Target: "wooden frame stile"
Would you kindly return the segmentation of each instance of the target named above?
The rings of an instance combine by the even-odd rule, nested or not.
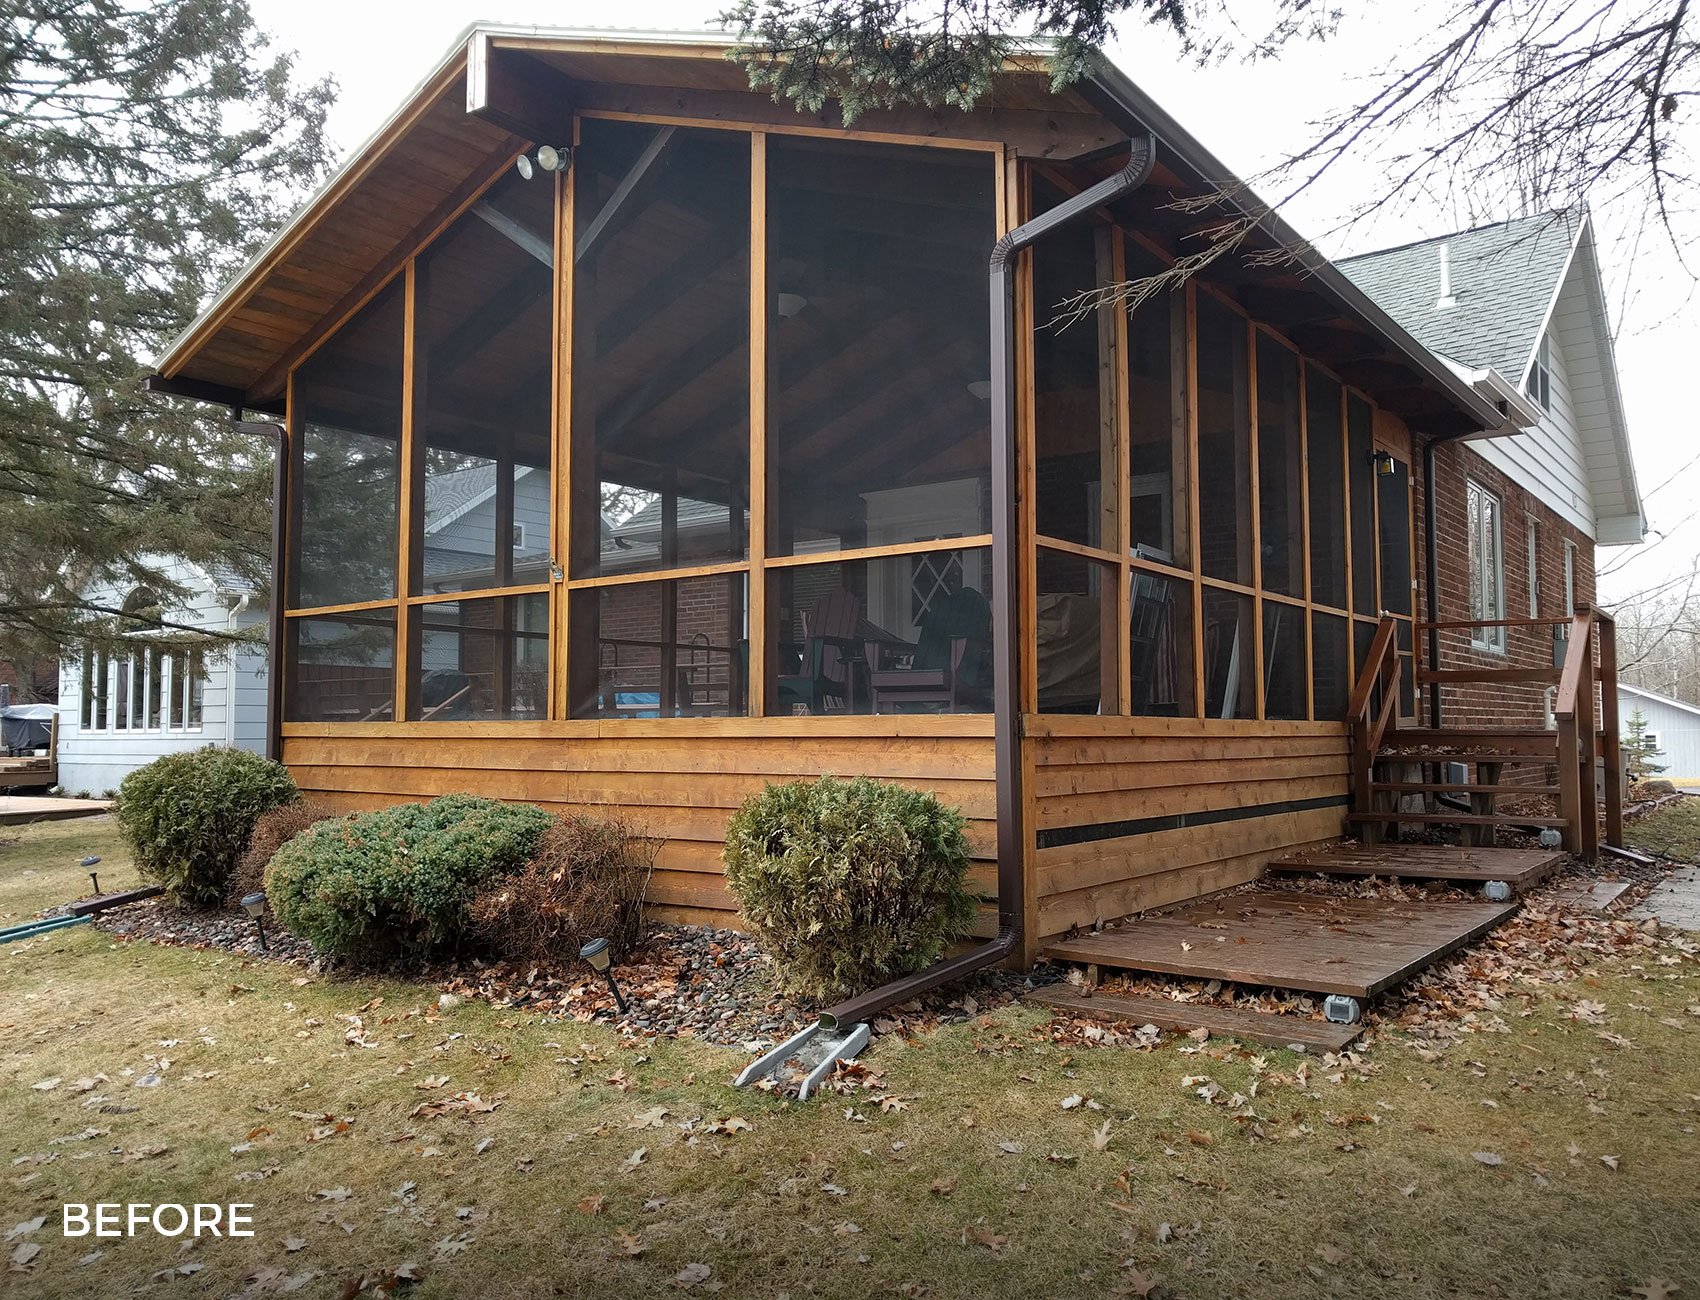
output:
[[[417,254],[407,260],[404,271],[403,360],[401,423],[398,460],[401,476],[398,521],[398,547],[394,689],[391,708],[392,724],[409,721],[411,692],[409,688],[417,623],[408,597],[412,592],[414,571],[413,520],[422,514],[423,479],[416,461],[415,415],[418,402],[418,387],[423,378],[415,344],[417,317]]]
[[[1304,684],[1306,701],[1306,716],[1315,720],[1314,659],[1314,607],[1312,585],[1312,527],[1310,494],[1307,366],[1309,362],[1301,351],[1298,392],[1299,415],[1298,428],[1301,472],[1298,477],[1300,490],[1304,606],[1305,668]]]
[[[568,717],[568,594],[565,582],[570,547],[572,459],[571,452],[572,349],[574,260],[568,253],[574,246],[574,171],[556,172],[555,256],[552,369],[555,396],[551,407],[552,503],[549,570],[550,584],[549,721],[558,721]],[[575,150],[580,139],[576,114],[571,125],[571,140]]]
[[[1355,657],[1355,616],[1358,612],[1355,605],[1353,529],[1352,524],[1352,487],[1351,434],[1349,416],[1350,388],[1342,381],[1339,408],[1339,418],[1341,434],[1342,482],[1342,523],[1345,540],[1343,549],[1345,564],[1345,602],[1348,637],[1348,663]]]
[[[1250,482],[1248,491],[1250,511],[1253,602],[1253,661],[1255,669],[1254,694],[1254,716],[1259,722],[1266,719],[1266,689],[1264,631],[1263,627],[1264,609],[1262,572],[1260,469],[1260,422],[1257,361],[1258,331],[1256,323],[1247,316],[1244,322],[1247,342],[1246,355]]]
[[[746,622],[748,645],[745,676],[746,712],[752,718],[766,717],[768,666],[766,552],[767,535],[767,500],[770,482],[767,465],[767,369],[768,302],[767,279],[767,133],[751,131],[750,194],[749,445],[750,524],[747,536]]]
[[[1114,311],[1116,361],[1113,389],[1115,394],[1117,451],[1115,483],[1116,519],[1116,549],[1122,560],[1118,573],[1116,636],[1124,640],[1128,637],[1132,615],[1131,586],[1135,570],[1129,567],[1128,558],[1132,553],[1131,498],[1131,432],[1129,312],[1118,309]],[[1132,672],[1131,655],[1118,645],[1116,660],[1118,664],[1118,713],[1123,716],[1130,715],[1132,704]],[[1112,272],[1117,283],[1125,283],[1127,274],[1124,233],[1117,226],[1112,228]]]
[[[1199,493],[1199,431],[1197,317],[1197,284],[1189,276],[1185,283],[1186,410],[1188,471],[1187,486],[1189,500],[1196,499]],[[1194,665],[1194,715],[1200,722],[1206,718],[1207,683],[1205,675],[1201,541],[1199,511],[1196,505],[1189,505],[1189,562],[1192,574],[1192,646]]]

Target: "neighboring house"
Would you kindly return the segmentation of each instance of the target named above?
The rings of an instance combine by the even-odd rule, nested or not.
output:
[[[153,390],[274,415],[287,425],[280,753],[312,795],[351,808],[464,791],[628,818],[661,843],[648,903],[675,918],[729,920],[720,849],[729,813],[772,779],[865,773],[933,791],[966,813],[977,888],[997,890],[994,949],[1025,964],[1073,928],[1245,883],[1286,851],[1390,820],[1370,716],[1440,722],[1416,688],[1436,664],[1419,632],[1433,593],[1440,611],[1520,613],[1509,510],[1534,517],[1542,615],[1562,618],[1565,540],[1577,605],[1592,597],[1591,543],[1639,533],[1628,461],[1587,433],[1585,483],[1513,494],[1506,470],[1545,426],[1520,392],[1545,329],[1548,403],[1583,381],[1586,328],[1557,311],[1575,274],[1554,266],[1522,354],[1443,357],[1263,207],[1179,124],[1107,62],[1059,92],[1041,67],[1013,60],[984,110],[801,114],[750,90],[723,37],[478,26],[163,356]],[[1224,214],[1185,201],[1224,193],[1250,217],[1245,241],[1164,296],[1057,328],[1059,302],[1172,265]],[[1585,853],[1592,824],[1571,803],[1554,822]],[[549,173],[538,151],[571,143],[569,172]],[[1431,510],[1423,464],[1433,454],[1444,482]],[[1420,560],[1435,537],[1440,581]],[[1539,732],[1522,752],[1564,745]]]
[[[1442,567],[1465,578],[1439,587],[1442,620],[1563,619],[1596,599],[1596,547],[1638,544],[1646,531],[1624,412],[1593,224],[1585,207],[1503,222],[1343,260],[1341,268],[1415,338],[1444,359],[1486,398],[1502,405],[1517,433],[1436,447],[1436,516]],[[1451,629],[1447,649],[1464,661],[1538,666],[1549,662],[1554,627]],[[1550,724],[1550,698],[1471,684],[1446,687],[1445,713],[1452,722]]]
[[[1700,707],[1636,686],[1620,682],[1618,689],[1620,704],[1620,733],[1627,734],[1627,721],[1638,710],[1646,722],[1646,736],[1656,745],[1654,760],[1666,769],[1658,775],[1665,779],[1692,783],[1700,780]]]
[[[150,632],[138,631],[130,653],[116,654],[90,650],[61,662],[59,684],[58,776],[60,788],[71,794],[99,795],[116,789],[126,774],[166,754],[213,745],[238,747],[264,753],[266,746],[268,679],[265,647],[248,644],[226,653],[210,642],[205,650],[155,648]],[[267,612],[250,585],[231,571],[209,572],[182,561],[151,561],[191,594],[182,607],[162,611],[172,622],[219,633],[264,628]],[[159,601],[148,588],[93,591],[89,595],[125,609],[158,608]]]

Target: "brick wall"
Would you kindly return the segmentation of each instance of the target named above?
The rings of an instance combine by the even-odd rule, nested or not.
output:
[[[1527,528],[1532,519],[1536,535],[1535,584],[1539,617],[1559,617],[1565,613],[1565,542],[1574,543],[1574,597],[1577,607],[1591,604],[1596,596],[1593,541],[1491,465],[1465,443],[1443,444],[1436,452],[1436,508],[1440,621],[1469,619],[1467,480],[1472,480],[1498,497],[1503,505],[1505,617],[1515,619],[1530,616],[1530,588]],[[1546,722],[1543,685],[1457,684],[1442,688],[1442,720],[1447,727],[1496,726],[1540,727]],[[1508,629],[1504,654],[1473,647],[1469,630],[1441,632],[1441,668],[1549,667],[1553,659],[1552,628]],[[1416,560],[1422,602],[1427,602],[1426,550],[1419,525]],[[1413,467],[1419,512],[1424,498],[1421,457]]]

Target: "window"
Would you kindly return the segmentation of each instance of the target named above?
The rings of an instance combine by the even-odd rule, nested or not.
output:
[[[1185,390],[1186,354],[1186,293],[1170,290],[1143,302],[1127,321],[1128,389],[1124,400],[1129,426],[1129,542],[1134,554],[1188,566],[1190,492]],[[1133,240],[1123,237],[1124,267],[1127,278],[1151,277],[1165,269],[1165,264]]]
[[[1252,552],[1251,455],[1248,379],[1248,326],[1246,320],[1205,292],[1197,293],[1197,327],[1199,515],[1203,575],[1249,586],[1253,580]],[[1251,660],[1248,643],[1246,664]]]
[[[1257,341],[1258,449],[1262,579],[1263,590],[1304,599],[1304,469],[1300,393],[1300,362],[1297,355],[1275,339],[1260,332]],[[1301,662],[1303,657],[1302,617],[1297,624]],[[1297,696],[1303,708],[1302,682]],[[1269,634],[1266,610],[1266,641]]]
[[[1576,547],[1574,542],[1566,539],[1564,554],[1564,593],[1565,615],[1572,618],[1576,611],[1575,586],[1575,573]]]
[[[1305,366],[1306,450],[1309,484],[1311,595],[1315,604],[1344,610],[1347,605],[1346,560],[1348,542],[1345,512],[1342,389],[1339,382],[1311,365]]]
[[[85,649],[83,655],[81,683],[80,714],[81,729],[85,731],[102,730],[106,728],[110,661],[105,652]]]
[[[1526,522],[1526,546],[1528,601],[1528,613],[1531,618],[1538,618],[1540,610],[1539,585],[1540,585],[1538,552],[1539,548],[1538,527],[1535,519],[1531,516]]]
[[[285,722],[390,721],[394,711],[395,675],[394,666],[396,615],[392,608],[347,615],[298,617],[288,620],[284,714]]]
[[[184,680],[184,702],[181,725],[186,730],[194,731],[201,729],[203,722],[204,690],[206,677],[203,651],[196,649],[187,652],[186,656],[179,656],[179,663],[183,670]],[[226,703],[226,707],[235,708],[234,695]]]
[[[1544,410],[1550,410],[1551,392],[1551,361],[1550,334],[1543,333],[1530,368],[1526,389],[1528,395],[1534,398]]]
[[[1496,621],[1505,619],[1503,535],[1503,511],[1500,499],[1472,480],[1468,480],[1466,493],[1468,538],[1469,619],[1473,621]],[[1474,628],[1471,639],[1477,647],[1504,653],[1506,646],[1506,629],[1502,626]]]
[[[399,502],[404,290],[399,277],[294,372],[292,414],[296,423],[294,540],[288,572],[291,608],[305,609],[396,598],[397,528]]]

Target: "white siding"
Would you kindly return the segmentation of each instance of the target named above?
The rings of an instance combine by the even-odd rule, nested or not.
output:
[[[116,789],[126,774],[165,754],[230,743],[259,753],[265,750],[267,683],[266,655],[263,647],[246,647],[224,656],[209,655],[205,673],[200,729],[82,730],[82,660],[80,655],[60,663],[59,785],[68,792],[98,795]],[[231,609],[206,577],[188,566],[178,565],[171,570],[174,579],[195,591],[186,608],[172,612],[176,621],[224,630],[231,626]],[[265,624],[264,608],[249,608],[236,616],[236,626],[246,628]],[[122,602],[124,592],[96,592]]]
[[[1575,276],[1570,276],[1555,312],[1550,345],[1550,407],[1536,427],[1515,435],[1472,442],[1472,446],[1484,459],[1525,487],[1558,514],[1591,537],[1595,536],[1595,504],[1590,483],[1595,475],[1584,452],[1578,425],[1570,356],[1592,350],[1578,347],[1567,323],[1567,301],[1573,297],[1585,309],[1585,301]],[[1506,376],[1521,384],[1522,376]]]
[[[1667,768],[1662,776],[1668,779],[1700,780],[1700,709],[1673,703],[1661,698],[1637,693],[1626,687],[1619,687],[1620,731],[1626,733],[1628,721],[1637,708],[1646,720],[1648,732],[1656,736],[1661,753],[1654,760]]]

